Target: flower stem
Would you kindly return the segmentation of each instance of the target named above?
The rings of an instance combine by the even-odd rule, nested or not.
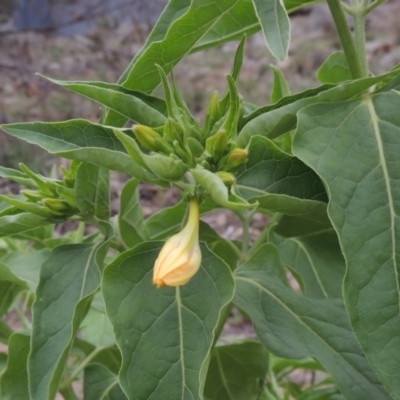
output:
[[[349,27],[340,0],[327,0],[328,5],[334,21],[343,49],[345,55],[348,63],[351,75],[353,79],[357,79],[363,77],[363,74],[359,59],[359,56]]]

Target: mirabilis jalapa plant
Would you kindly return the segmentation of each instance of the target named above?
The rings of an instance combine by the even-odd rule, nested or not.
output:
[[[170,0],[148,40],[117,83],[50,81],[99,102],[104,107],[99,124],[80,119],[61,122],[39,122],[2,125],[3,131],[72,161],[69,168],[45,178],[21,163],[21,171],[0,167],[0,175],[27,187],[18,195],[9,194],[0,196],[0,315],[13,311],[23,328],[16,330],[5,317],[0,324],[0,339],[8,348],[0,351],[0,398],[18,400],[53,400],[58,392],[67,400],[79,398],[74,382],[83,381],[83,399],[220,400],[400,399],[399,228],[400,80],[398,67],[378,77],[369,72],[366,55],[364,17],[385,0],[327,0],[344,50],[330,55],[316,74],[322,86],[292,95],[282,72],[276,66],[270,104],[259,108],[246,102],[236,90],[246,42],[242,35],[262,30],[269,50],[281,61],[287,56],[290,34],[289,12],[314,2],[310,0]],[[241,38],[231,73],[226,76],[228,90],[224,96],[212,93],[202,125],[193,117],[169,73],[186,54]],[[139,201],[139,182],[182,189],[182,201],[145,219]],[[220,237],[200,216],[220,208],[232,210],[242,220],[243,236],[241,243]],[[250,320],[259,339],[249,341],[221,334],[234,306]],[[123,172],[133,176],[122,189],[119,214],[111,218],[109,203],[109,170]],[[270,216],[269,223],[254,242],[249,241],[250,222],[256,211]],[[317,379],[302,385],[288,379],[297,367],[320,372]],[[53,233],[56,225],[66,221],[77,221],[77,228],[62,235]],[[165,99],[150,95],[161,82]],[[349,28],[345,13],[354,19],[354,33]],[[287,277],[289,272],[300,288],[295,291]]]

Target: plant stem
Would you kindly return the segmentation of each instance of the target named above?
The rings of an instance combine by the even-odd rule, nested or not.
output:
[[[242,223],[242,228],[243,232],[242,237],[242,261],[245,261],[247,259],[249,247],[250,237],[250,223],[253,216],[255,212],[255,210],[251,210],[253,211],[246,211],[240,212],[237,214],[239,217]]]
[[[71,385],[69,385],[69,386],[59,390],[61,394],[64,398],[64,400],[79,400],[73,389]]]
[[[340,0],[327,0],[328,5],[334,21],[343,49],[345,55],[348,63],[351,75],[353,79],[357,79],[363,77],[363,76],[356,47],[354,43],[353,38],[344,13]]]
[[[365,23],[365,16],[366,8],[360,6],[354,10],[355,38],[355,43],[358,54],[360,66],[362,77],[366,77],[369,75],[367,58],[366,49]]]
[[[79,374],[103,348],[99,347],[97,348],[96,348],[90,353],[87,356],[78,366],[72,373],[72,374],[68,376],[61,386],[62,389],[66,389],[71,386],[72,381],[76,378]]]
[[[365,15],[366,15],[376,8],[377,7],[382,4],[386,2],[388,0],[376,0],[376,1],[372,3],[366,8]]]

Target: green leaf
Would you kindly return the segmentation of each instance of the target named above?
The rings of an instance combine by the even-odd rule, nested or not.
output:
[[[229,265],[232,270],[235,269],[240,255],[240,250],[229,240],[222,237],[213,229],[209,225],[202,221],[200,221],[199,236],[199,240],[206,242],[208,247],[212,252],[218,256]]]
[[[331,53],[321,66],[317,72],[317,76],[318,80],[322,83],[331,83],[335,84],[343,82],[352,79],[352,78],[347,61],[343,51],[336,51],[338,52]]]
[[[0,237],[7,236],[24,233],[28,231],[33,230],[41,226],[52,224],[52,221],[33,214],[24,212],[19,214],[0,217]]]
[[[42,250],[31,252],[27,254],[20,252],[12,252],[4,259],[4,263],[8,266],[14,275],[18,277],[18,279],[26,283],[30,291],[35,292],[36,289],[39,282],[40,272],[41,266],[46,259],[50,253],[50,249],[42,249]]]
[[[24,334],[16,333],[12,335],[8,344],[8,357],[7,368],[1,377],[0,382],[0,396],[1,400],[25,400],[29,399],[28,385],[27,360],[30,347],[30,337]]]
[[[272,67],[274,74],[274,78],[273,89],[271,95],[271,100],[272,104],[277,102],[283,98],[288,96],[291,94],[289,86],[283,73],[279,67],[272,65],[270,66]]]
[[[164,239],[178,231],[179,227],[183,227],[182,223],[184,218],[185,213],[187,209],[187,202],[181,201],[171,207],[166,208],[150,216],[145,222],[146,230],[148,231],[150,239],[155,240],[159,240]]]
[[[86,314],[94,292],[98,289],[100,282],[99,257],[107,248],[108,236],[105,243],[97,244],[92,243],[65,245],[53,249],[46,261],[42,265],[40,281],[36,294],[36,298],[33,308],[33,321],[31,351],[29,358],[29,370],[30,392],[32,400],[48,400],[53,399],[57,390],[70,348],[79,325]]]
[[[345,264],[336,234],[333,230],[328,232],[288,238],[274,236],[273,241],[276,244],[283,263],[288,265],[294,269],[301,277],[305,285],[305,293],[308,297],[319,298],[324,298],[331,297],[342,298],[342,283],[344,276],[345,268]]]
[[[145,49],[124,74],[124,81],[120,84],[127,89],[148,92],[152,90],[159,84],[160,80],[156,64],[160,65],[166,73],[170,72],[175,65],[186,55],[203,35],[234,6],[238,3],[238,0],[226,0],[216,3],[215,0],[192,0],[188,9],[184,7],[179,7],[185,13],[176,18],[172,23],[168,22],[169,27],[161,39],[155,40],[148,44]],[[181,5],[188,5],[188,2],[180,2]]]
[[[243,192],[248,191],[246,198],[261,196],[268,193],[275,194],[280,194],[293,197],[318,201],[327,202],[327,196],[322,182],[315,172],[311,169],[299,159],[289,154],[284,152],[269,139],[261,136],[252,136],[248,150],[248,162],[237,171],[237,183],[236,187]]]
[[[250,316],[258,336],[264,345],[272,352],[281,357],[299,359],[313,357],[319,361],[334,378],[343,394],[351,400],[380,399],[391,399],[366,359],[350,326],[346,312],[341,299],[312,299],[293,291],[288,282],[277,251],[274,246],[268,244],[261,247],[249,260],[235,271],[236,291],[234,303]]]
[[[120,234],[125,244],[129,247],[133,247],[147,239],[148,239],[148,235],[140,202],[140,196],[138,188],[139,180],[133,179],[124,185],[121,195],[121,202],[120,211],[118,217]]]
[[[25,289],[27,288],[26,283],[15,275],[9,266],[4,263],[0,261],[0,281],[13,283],[20,286]]]
[[[205,388],[205,399],[214,400],[228,399],[233,400],[258,400],[263,388],[263,383],[268,370],[268,352],[262,344],[254,342],[245,342],[242,343],[224,346],[218,346],[213,349],[208,372]]]
[[[54,83],[98,102],[121,114],[125,117],[137,123],[153,127],[163,126],[166,122],[166,118],[164,114],[166,109],[164,101],[158,98],[149,96],[143,93],[135,91],[130,91],[118,85],[100,82],[68,81],[63,81],[45,78]]]
[[[121,143],[115,136],[112,129],[84,120],[78,119],[64,122],[48,123],[39,122],[18,124],[2,125],[2,129],[7,133],[20,139],[25,140],[30,143],[36,144],[53,154],[70,159],[84,161],[113,170],[128,173],[144,181],[150,181],[144,170],[129,157]]]
[[[317,172],[325,182],[330,194],[329,216],[337,232],[347,264],[347,270],[344,282],[344,298],[354,331],[369,360],[382,381],[394,398],[400,398],[400,356],[397,350],[400,346],[399,287],[399,262],[398,241],[400,194],[398,186],[400,139],[400,119],[399,115],[400,95],[395,92],[387,92],[360,100],[329,105],[323,104],[310,106],[299,113],[299,125],[294,142],[294,153]]]
[[[113,373],[106,367],[101,364],[94,363],[87,366],[84,371],[84,387],[83,392],[85,400],[126,400],[127,398],[120,388],[118,380],[118,376]]]
[[[272,0],[268,1],[260,0],[253,0],[253,2],[256,12],[257,17],[262,28],[267,45],[272,54],[277,58],[282,61],[287,58],[290,39],[290,24],[288,15],[283,3],[283,0]]]
[[[162,244],[158,242],[145,242],[122,254],[105,269],[102,288],[108,316],[113,324],[117,343],[122,353],[123,361],[120,373],[120,384],[129,399],[141,399],[156,400],[169,398],[199,400],[203,397],[200,392],[202,372],[214,339],[214,331],[217,325],[222,308],[232,300],[234,287],[229,267],[203,245],[202,250],[203,259],[201,268],[188,284],[181,287],[168,287],[158,290],[152,283],[152,269]]]
[[[24,288],[24,287],[18,284],[4,280],[0,280],[0,316],[8,312],[9,308],[14,301],[18,295]]]
[[[236,40],[240,40],[245,33],[248,36],[252,35],[261,30],[261,27],[253,5],[253,0],[241,0],[214,25],[200,40],[190,52],[197,52],[212,47],[216,47],[224,43]],[[287,11],[290,12],[302,7],[318,2],[320,0],[285,0],[284,4]]]
[[[297,121],[296,115],[298,111],[308,105],[316,103],[325,102],[332,103],[346,100],[365,92],[365,90],[384,79],[389,78],[394,79],[400,72],[400,70],[395,70],[384,75],[360,79],[340,84],[336,86],[325,85],[315,89],[311,89],[295,95],[284,98],[277,103],[270,106],[262,107],[251,114],[244,119],[244,126],[238,137],[238,146],[245,147],[248,143],[252,135],[259,135],[266,136],[272,139],[295,128]]]
[[[113,332],[113,329],[105,312],[104,300],[100,292],[94,296],[91,307],[83,321],[80,328],[80,333],[84,339],[95,345],[97,347],[110,347],[114,344],[115,340]]]
[[[100,167],[96,165],[88,163],[81,163],[77,170],[74,189],[75,193],[75,200],[80,212],[85,215],[93,215],[100,219],[108,220],[110,216],[109,193],[109,173],[108,169]]]
[[[294,216],[301,216],[310,220],[316,219],[320,222],[329,224],[326,212],[326,203],[327,199],[324,187],[318,176],[300,160],[282,151],[269,139],[259,136],[252,136],[249,147],[249,161],[237,171],[237,181],[234,187],[237,194],[250,202],[258,202],[260,211],[267,213],[278,212]]]
[[[198,168],[190,170],[195,180],[206,189],[213,200],[220,205],[227,208],[234,210],[246,209],[255,207],[256,203],[251,204],[242,198],[232,193],[229,193],[229,191],[220,177],[212,172],[202,168],[198,166]]]

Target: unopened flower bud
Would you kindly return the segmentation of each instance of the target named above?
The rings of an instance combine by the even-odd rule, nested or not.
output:
[[[240,148],[234,148],[226,157],[226,159],[222,162],[224,163],[220,166],[224,170],[228,171],[234,169],[248,161],[248,150]]]
[[[218,91],[217,93],[216,91],[212,93],[207,109],[205,125],[205,130],[207,135],[208,135],[215,123],[221,118],[222,114],[219,97],[218,96]]]
[[[164,126],[164,138],[168,141],[172,143],[176,140],[180,143],[184,143],[184,134],[183,130],[179,124],[173,119],[172,118],[168,118]]]
[[[21,190],[21,193],[29,200],[35,202],[42,200],[43,196],[39,191],[34,190],[30,190],[26,189],[27,190]]]
[[[224,171],[219,171],[215,174],[220,177],[226,186],[230,186],[234,184],[236,180],[234,175],[232,173]]]
[[[59,213],[63,213],[67,211],[70,211],[71,209],[70,205],[66,202],[59,199],[49,198],[44,198],[43,203],[46,207],[52,211]]]
[[[188,220],[184,228],[178,233],[170,237],[163,246],[155,263],[153,275],[153,283],[159,288],[166,286],[180,286],[186,284],[196,273],[199,269],[201,264],[201,253],[198,236],[199,234],[199,207],[197,199],[191,199],[189,207],[189,215]]]
[[[217,162],[222,155],[226,149],[226,147],[228,142],[228,138],[227,134],[225,130],[220,130],[206,140],[206,148],[207,152],[211,155],[214,161]]]
[[[169,153],[171,150],[167,144],[160,135],[156,131],[149,127],[142,125],[136,125],[133,129],[137,139],[142,147],[147,150],[152,151]]]

